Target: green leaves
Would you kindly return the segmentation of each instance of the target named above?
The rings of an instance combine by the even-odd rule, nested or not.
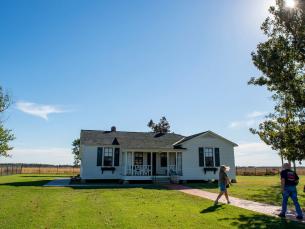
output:
[[[79,165],[80,163],[81,158],[80,157],[80,139],[79,138],[75,139],[72,143],[73,148],[72,149],[72,153],[74,156],[74,165]]]
[[[264,86],[273,93],[272,98],[276,103],[273,113],[269,115],[268,119],[260,124],[258,130],[250,129],[253,134],[257,134],[266,144],[270,145],[288,160],[301,160],[305,158],[305,74],[305,1],[301,0],[297,1],[296,8],[291,9],[286,7],[283,0],[276,0],[276,6],[271,6],[269,11],[271,16],[266,19],[261,28],[267,37],[267,41],[258,44],[256,52],[251,53],[254,65],[262,72],[261,76],[256,78],[252,77],[248,83],[259,86]]]
[[[166,118],[164,116],[160,119],[159,123],[156,124],[152,121],[154,120],[150,120],[148,124],[146,125],[154,131],[152,132],[159,133],[169,133],[170,131],[170,125]]]
[[[8,151],[13,149],[9,146],[9,142],[15,139],[14,135],[12,134],[11,130],[5,129],[4,125],[3,124],[3,120],[2,122],[0,118],[0,156],[5,156],[5,157],[9,156]],[[11,104],[11,100],[9,95],[3,90],[1,86],[0,87],[0,116],[5,110],[9,109],[8,108]],[[1,119],[1,115],[0,117]]]

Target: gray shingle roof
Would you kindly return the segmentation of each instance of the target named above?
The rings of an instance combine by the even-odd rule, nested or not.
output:
[[[88,145],[112,145],[115,140],[116,139],[120,146],[127,149],[174,149],[174,143],[175,143],[184,138],[184,136],[172,133],[162,134],[158,134],[150,132],[132,132],[118,131],[114,132],[108,131],[86,130],[81,130],[81,144]]]
[[[206,132],[203,132],[191,135],[184,138],[175,143],[175,145],[179,145],[184,142],[196,137],[208,132],[209,131],[204,131]]]

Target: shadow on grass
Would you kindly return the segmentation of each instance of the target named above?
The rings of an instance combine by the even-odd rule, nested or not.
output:
[[[211,183],[205,182],[207,183],[190,183],[185,185],[193,188],[204,189],[217,189],[218,187],[218,183],[216,182]]]
[[[114,184],[108,183],[102,184],[96,184],[92,185],[88,184],[85,186],[76,186],[78,185],[72,186],[68,186],[67,188],[82,190],[91,189],[89,190],[98,189],[118,189],[116,190],[124,189],[139,188],[146,189],[163,190],[167,190],[167,188],[163,186],[159,185],[151,184]],[[32,186],[42,186],[48,183],[53,180],[49,180],[41,179],[43,180],[29,181],[24,181],[12,182],[0,183],[0,186],[12,186],[16,187],[27,186],[27,187]],[[45,188],[49,188],[51,187],[47,187]],[[61,186],[64,187],[66,186]]]
[[[281,219],[273,217],[261,215],[247,216],[243,215],[239,215],[239,217],[233,218],[224,218],[219,220],[228,221],[234,221],[230,223],[230,225],[236,228],[243,229],[255,229],[266,228],[271,229],[292,228],[305,228],[304,224],[290,221],[286,221],[285,219]]]
[[[46,175],[23,175],[19,177],[48,177],[52,178],[57,177],[64,177],[62,178],[67,177],[72,177],[68,175],[63,175],[59,174],[57,175],[48,175],[50,176]]]
[[[207,208],[202,210],[200,213],[205,214],[205,213],[209,213],[217,211],[223,209],[223,206],[221,205],[215,205],[211,206]]]
[[[89,186],[91,185],[85,186],[73,186],[68,188],[79,190],[86,190],[90,189],[91,190],[96,189],[103,190],[110,189],[114,190],[139,188],[143,189],[160,190],[169,190],[165,187],[160,185],[148,184],[136,184],[124,185],[120,184],[106,185],[101,184],[101,186]]]
[[[49,182],[51,181],[49,180],[38,180],[36,181],[27,181],[13,182],[1,183],[0,186],[13,186],[17,187],[24,186],[42,186],[48,183]]]

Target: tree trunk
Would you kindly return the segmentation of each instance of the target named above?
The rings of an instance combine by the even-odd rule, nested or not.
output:
[[[282,152],[281,154],[280,152],[281,158],[282,167],[283,167],[284,161]]]
[[[294,172],[296,172],[296,166],[295,159],[293,162]]]

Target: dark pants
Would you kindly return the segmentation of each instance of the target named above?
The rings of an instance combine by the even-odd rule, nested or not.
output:
[[[296,211],[298,216],[303,216],[302,211],[298,202],[297,193],[296,187],[294,186],[286,186],[284,189],[282,205],[282,214],[285,214],[287,210],[287,205],[288,199],[290,196],[295,206]]]

